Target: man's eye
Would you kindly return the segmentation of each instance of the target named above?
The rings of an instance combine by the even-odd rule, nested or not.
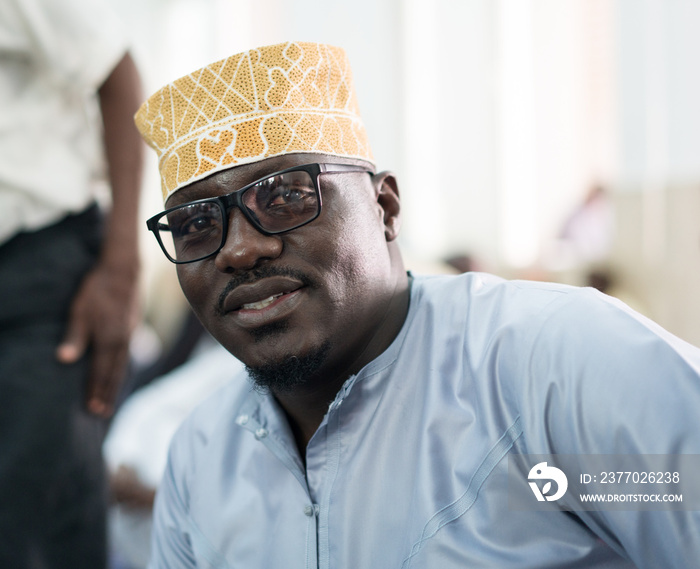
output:
[[[268,207],[272,207],[297,204],[314,193],[307,188],[297,187],[279,186],[270,193],[268,200]]]
[[[208,208],[195,210],[177,212],[180,214],[172,217],[170,225],[171,229],[174,236],[184,237],[199,234],[219,227],[221,223],[219,215],[213,210]]]
[[[189,234],[194,233],[208,229],[214,225],[214,219],[210,216],[200,216],[191,219],[181,227],[181,234]]]

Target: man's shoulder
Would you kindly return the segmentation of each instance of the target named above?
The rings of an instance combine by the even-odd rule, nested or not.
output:
[[[509,280],[482,273],[470,273],[456,276],[415,277],[413,295],[414,305],[410,328],[422,338],[426,329],[438,330],[434,335],[439,342],[464,345],[471,358],[486,357],[493,349],[517,359],[531,352],[535,344],[553,349],[571,337],[596,339],[607,337],[620,329],[634,329],[664,335],[660,327],[634,311],[620,301],[591,288],[535,281]]]
[[[600,302],[601,298],[593,299],[598,293],[589,289],[554,283],[537,281],[509,280],[487,273],[472,272],[459,275],[414,276],[415,296],[418,304],[428,304],[437,309],[456,313],[469,312],[476,313],[492,322],[503,319],[514,321],[523,318],[529,319],[546,311],[548,306],[570,302],[577,303]]]
[[[523,293],[540,294],[567,294],[581,290],[581,287],[545,281],[511,280],[493,274],[482,272],[469,272],[460,274],[425,275],[425,274],[412,275],[414,283],[421,288],[432,292],[453,290],[452,291],[462,290],[471,295],[485,294],[491,292],[510,292],[519,291]]]

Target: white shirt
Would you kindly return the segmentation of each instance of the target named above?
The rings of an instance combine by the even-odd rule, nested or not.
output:
[[[486,275],[470,274],[457,277],[414,278],[407,321],[390,347],[345,383],[308,445],[303,465],[287,420],[273,399],[252,389],[243,376],[197,410],[174,437],[167,470],[156,499],[152,569],[216,568],[285,569],[413,569],[680,568],[695,566],[700,555],[700,511],[638,511],[613,509],[568,513],[558,509],[512,508],[509,495],[538,504],[526,480],[531,464],[510,478],[509,461],[529,454],[584,455],[635,455],[644,463],[651,455],[700,454],[700,351],[598,291],[540,283],[508,282]],[[689,472],[682,473],[688,484],[697,486]]]
[[[4,218],[0,228],[0,244],[20,231],[38,229],[58,220],[67,214],[82,211],[104,191],[105,174],[99,110],[95,93],[128,49],[124,31],[111,9],[100,0],[0,0],[0,209]]]

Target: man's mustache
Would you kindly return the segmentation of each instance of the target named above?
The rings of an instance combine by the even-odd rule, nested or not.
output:
[[[313,286],[313,280],[304,273],[290,268],[284,267],[267,266],[236,273],[231,279],[220,294],[218,298],[217,308],[220,315],[225,314],[224,306],[224,302],[229,293],[244,284],[250,284],[268,277],[283,276],[290,277],[300,281],[306,286]]]

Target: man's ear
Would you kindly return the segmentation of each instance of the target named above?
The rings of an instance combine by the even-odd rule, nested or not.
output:
[[[384,231],[387,242],[391,242],[397,238],[400,228],[400,203],[398,185],[395,175],[391,172],[387,171],[383,171],[372,176],[372,182],[375,189],[375,195],[383,216]]]

